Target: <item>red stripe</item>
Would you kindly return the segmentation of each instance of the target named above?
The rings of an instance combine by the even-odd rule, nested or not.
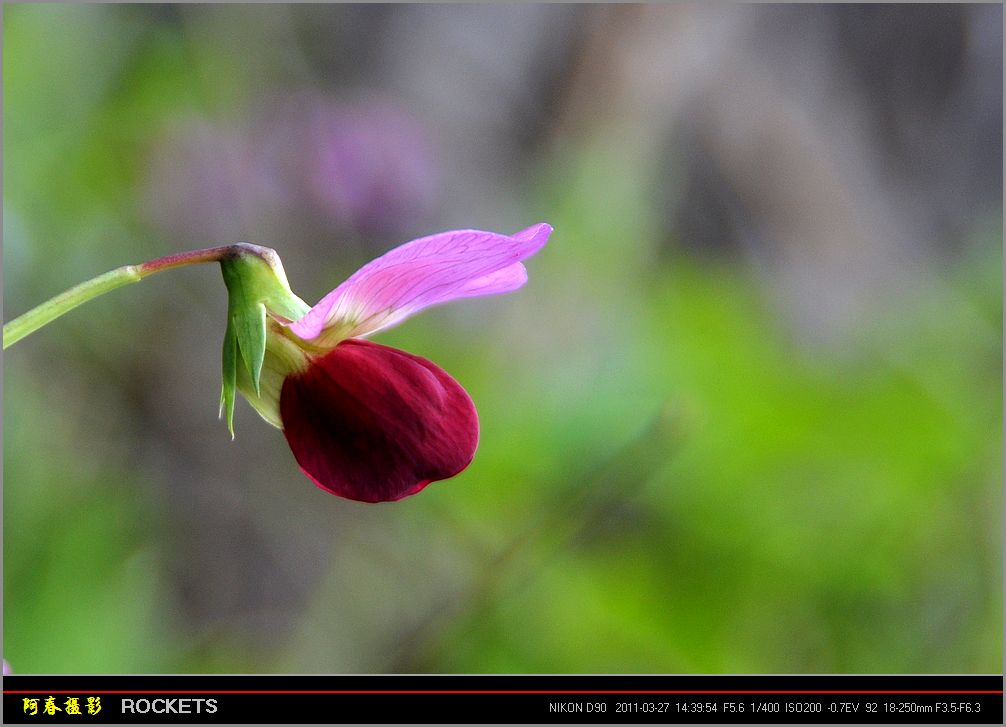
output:
[[[699,695],[754,695],[758,694],[771,695],[800,694],[805,695],[873,695],[936,694],[975,695],[979,694],[1002,695],[1004,690],[706,690],[204,690],[95,690],[87,689],[65,690],[37,690],[3,690],[4,694],[168,694],[276,694],[385,695],[465,695],[521,695],[580,694],[603,695],[636,694]]]

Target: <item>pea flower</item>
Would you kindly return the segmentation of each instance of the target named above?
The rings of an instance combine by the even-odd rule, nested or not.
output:
[[[398,324],[425,308],[458,299],[512,292],[528,281],[522,261],[545,246],[553,227],[542,222],[510,236],[477,230],[448,231],[409,242],[368,263],[312,308],[292,293],[276,251],[246,243],[191,251],[113,270],[81,283],[3,325],[4,349],[90,299],[153,274],[193,264],[219,262],[228,291],[228,316],[223,348],[223,378],[220,406],[232,435],[236,391],[240,391],[265,420],[282,430],[302,471],[321,488],[342,497],[367,502],[394,501],[420,491],[431,482],[453,477],[471,463],[479,440],[478,416],[470,396],[450,375],[426,359],[366,340],[366,336]]]
[[[232,430],[235,389],[240,391],[265,420],[282,430],[302,471],[322,489],[345,498],[368,502],[392,501],[417,493],[432,482],[453,477],[471,464],[479,439],[478,415],[469,394],[448,373],[424,358],[366,340],[367,336],[397,324],[428,307],[463,298],[512,292],[528,281],[522,261],[543,248],[553,228],[543,222],[510,236],[477,230],[460,230],[440,233],[409,242],[368,263],[311,308],[291,293],[278,257],[274,251],[245,244],[221,263],[229,294],[229,318],[224,344],[221,407]]]

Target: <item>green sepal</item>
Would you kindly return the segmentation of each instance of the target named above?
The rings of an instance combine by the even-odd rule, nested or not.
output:
[[[250,245],[242,244],[233,247],[233,255],[221,261],[222,272],[229,294],[229,322],[233,327],[239,351],[256,393],[260,393],[260,380],[266,345],[266,330],[267,310],[292,320],[303,315],[309,307],[290,291],[281,263],[274,251]]]
[[[279,257],[273,250],[245,243],[239,243],[229,248],[230,254],[220,260],[222,273],[229,295],[227,330],[224,345],[224,378],[221,396],[221,412],[227,409],[229,428],[232,422],[235,389],[239,388],[246,396],[250,396],[249,381],[256,396],[262,395],[261,379],[267,344],[269,314],[287,320],[295,320],[310,310],[307,304],[291,292]],[[249,376],[237,374],[241,365]],[[244,380],[240,387],[237,382]]]
[[[233,440],[234,436],[233,418],[236,394],[237,364],[237,339],[229,317],[224,339],[223,350],[222,386],[220,404],[220,416],[226,415],[228,429]]]
[[[231,321],[236,333],[236,338],[241,357],[250,376],[256,393],[260,393],[260,384],[261,372],[266,350],[266,310],[263,304],[259,303],[254,305],[250,305],[235,315]]]
[[[241,358],[249,373],[254,387],[258,392],[262,363],[264,359],[266,341],[265,318],[265,307],[254,283],[256,269],[262,262],[253,255],[242,255],[221,262],[223,275],[229,292],[228,324],[233,330]]]

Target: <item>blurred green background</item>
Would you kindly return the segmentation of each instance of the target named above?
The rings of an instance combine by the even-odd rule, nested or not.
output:
[[[4,353],[4,655],[17,673],[360,672],[1000,672],[1002,661],[1002,6],[771,6],[5,5],[3,12],[4,320],[99,272],[177,251],[244,240],[278,249],[295,291],[313,303],[367,260],[404,241],[440,230],[469,227],[511,232],[543,220],[556,227],[548,247],[528,263],[530,283],[518,293],[429,310],[377,339],[437,361],[469,390],[481,413],[481,448],[467,472],[398,503],[370,506],[326,495],[300,474],[282,436],[239,401],[234,442],[216,416],[226,294],[216,267],[185,269],[107,294]]]

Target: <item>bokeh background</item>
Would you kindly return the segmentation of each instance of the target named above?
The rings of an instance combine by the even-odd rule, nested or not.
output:
[[[768,6],[32,5],[5,4],[3,38],[3,267],[5,320],[91,275],[172,252],[243,240],[278,249],[295,291],[312,303],[369,259],[407,240],[444,229],[471,227],[510,232],[547,220],[556,230],[519,293],[436,308],[377,339],[435,360],[468,388],[480,410],[483,437],[474,464],[460,476],[396,504],[369,506],[326,495],[300,474],[282,436],[239,401],[234,442],[216,416],[226,295],[217,267],[186,268],[104,296],[28,338],[4,354],[4,655],[17,672],[533,672],[999,672],[1002,662],[1002,7],[997,5]]]

